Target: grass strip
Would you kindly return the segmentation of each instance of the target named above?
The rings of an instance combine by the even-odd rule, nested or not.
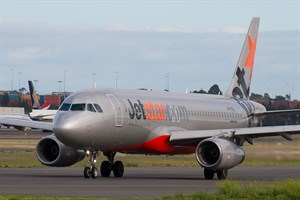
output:
[[[127,167],[186,167],[190,166],[195,167],[199,166],[196,160],[194,155],[179,155],[168,157],[163,155],[157,156],[135,155],[117,154],[115,160],[122,160],[126,168]],[[258,154],[248,153],[250,154],[246,154],[246,158],[242,165],[243,166],[300,166],[299,154],[285,154],[281,155],[276,153]],[[23,167],[21,168],[43,167],[43,165],[37,160],[36,155],[34,150],[27,150],[23,151],[0,151],[0,167]],[[88,163],[88,158],[86,158],[82,161],[77,163],[72,167],[85,167]],[[102,155],[100,155],[97,160],[97,166],[99,166],[102,161],[107,158]]]
[[[160,199],[167,200],[194,200],[198,199],[205,200],[241,200],[239,199],[248,200],[300,200],[300,180],[287,180],[285,181],[281,181],[273,183],[265,183],[259,182],[243,183],[235,181],[227,181],[221,182],[218,186],[218,192],[211,193],[205,192],[197,192],[191,195],[187,195],[179,194],[172,196],[164,197]]]

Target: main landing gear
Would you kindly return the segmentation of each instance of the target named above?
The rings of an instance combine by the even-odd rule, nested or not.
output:
[[[204,169],[204,177],[208,180],[210,180],[214,178],[214,174],[216,173],[219,180],[224,180],[226,179],[228,174],[228,170],[217,170],[217,171],[205,168]]]
[[[122,162],[120,161],[118,161],[114,162],[114,158],[116,154],[116,152],[105,152],[103,153],[108,159],[108,161],[103,161],[100,168],[101,175],[104,177],[109,177],[111,173],[112,170],[114,175],[116,177],[122,177],[124,172],[124,166]]]
[[[114,158],[116,154],[116,152],[106,152],[102,153],[108,158],[108,161],[104,161],[101,163],[100,172],[102,177],[109,177],[112,170],[115,177],[122,177],[124,172],[124,166],[122,162],[120,161],[115,161],[114,163]],[[96,178],[98,174],[97,168],[95,167],[96,161],[96,157],[98,153],[98,151],[87,151],[87,155],[91,158],[89,159],[90,167],[85,167],[84,170],[84,177],[87,178]]]

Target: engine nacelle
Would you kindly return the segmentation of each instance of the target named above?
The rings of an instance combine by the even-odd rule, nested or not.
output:
[[[58,140],[54,135],[53,135],[42,138],[39,142],[36,147],[36,154],[39,161],[43,164],[49,166],[60,167],[64,167],[72,165],[80,161],[85,157],[85,153],[83,150],[79,150],[65,145]]]
[[[218,138],[209,138],[204,140],[197,145],[196,152],[196,158],[199,164],[203,167],[208,169],[217,170],[222,170],[229,169],[243,162],[245,155],[244,149],[229,140]]]

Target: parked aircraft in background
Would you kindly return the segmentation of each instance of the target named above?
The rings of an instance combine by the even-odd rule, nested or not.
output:
[[[245,142],[252,144],[255,137],[280,136],[291,141],[291,135],[300,133],[300,125],[264,127],[256,127],[263,119],[265,115],[298,112],[300,110],[276,111],[267,111],[263,105],[249,100],[249,94],[253,68],[256,45],[258,34],[259,18],[253,18],[250,25],[233,77],[230,87],[224,96],[203,94],[193,94],[137,90],[101,89],[97,88],[80,91],[68,97],[63,103],[56,114],[53,123],[35,122],[22,123],[24,125],[53,131],[54,134],[40,140],[36,149],[38,159],[43,165],[58,167],[70,166],[81,160],[86,156],[89,156],[89,166],[84,168],[84,178],[97,177],[96,158],[100,151],[108,158],[101,163],[100,172],[103,177],[109,177],[112,171],[115,177],[123,177],[124,167],[121,161],[115,161],[114,158],[117,152],[136,154],[148,154],[152,155],[163,154],[170,155],[195,153],[197,162],[204,168],[204,175],[206,179],[212,179],[216,173],[219,179],[225,179],[229,169],[239,165],[245,159],[245,152],[242,147]],[[12,124],[21,124],[16,119]],[[0,123],[6,120],[0,119]]]
[[[29,88],[32,105],[32,110],[28,115],[26,114],[9,114],[1,115],[0,118],[1,119],[0,124],[1,124],[7,127],[13,126],[16,130],[17,129],[21,131],[25,131],[29,129],[28,128],[39,128],[39,126],[35,127],[35,125],[31,126],[27,126],[26,124],[32,122],[32,120],[47,122],[52,122],[57,110],[48,110],[48,108],[52,105],[48,102],[45,102],[42,106],[40,105],[36,91],[33,85],[32,81],[28,81]],[[17,120],[19,122],[16,124],[11,123]],[[42,130],[49,131],[45,129],[44,129]]]
[[[51,105],[49,102],[46,102],[41,106],[38,99],[36,91],[33,85],[32,81],[28,81],[29,88],[32,104],[32,112],[29,113],[29,117],[33,120],[44,121],[53,121],[53,119],[57,111],[58,110],[48,110]]]

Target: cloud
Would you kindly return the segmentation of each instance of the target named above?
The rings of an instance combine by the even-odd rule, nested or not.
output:
[[[221,28],[205,27],[207,28],[193,27],[187,25],[179,24],[177,25],[167,25],[156,27],[153,28],[149,26],[148,29],[149,31],[160,32],[187,33],[227,33],[234,34],[238,33],[238,34],[247,32],[247,29],[244,28],[239,26],[225,26]]]
[[[68,31],[80,32],[90,30],[95,30],[95,27],[90,24],[86,23],[77,23],[71,22],[73,23],[59,24],[45,23],[41,21],[35,20],[26,20],[15,18],[10,18],[4,20],[0,22],[3,29],[9,30],[15,34],[39,34],[44,33],[65,32],[70,32]]]
[[[12,51],[7,53],[7,57],[10,62],[14,63],[27,62],[32,61],[30,62],[36,61],[42,58],[47,57],[47,53],[43,48],[35,47],[28,47],[28,48],[17,50]]]
[[[113,31],[140,32],[150,32],[173,33],[228,33],[232,34],[241,33],[246,33],[247,29],[240,26],[235,25],[231,25],[222,27],[202,27],[192,26],[184,24],[166,24],[157,26],[149,25],[139,26],[135,26],[130,24],[122,23],[109,23],[102,26],[94,26],[90,24],[84,23],[70,23],[62,25],[56,24],[45,24],[39,21],[30,21],[19,19],[8,19],[2,22],[4,28],[16,32],[21,29],[23,33],[29,33],[33,32],[37,33],[52,32],[65,32],[72,31],[76,32],[93,31]]]
[[[225,26],[221,28],[213,27],[199,27],[191,26],[183,24],[168,24],[157,26],[146,25],[142,27],[136,27],[128,24],[122,23],[118,23],[120,24],[108,24],[102,27],[103,30],[110,31],[120,31],[141,32],[151,32],[172,33],[222,33],[226,33],[235,34],[246,33],[248,29],[238,26],[234,25],[230,26]]]
[[[29,78],[39,80],[39,88],[50,92],[58,89],[57,81],[63,79],[63,70],[67,68],[67,90],[74,91],[92,86],[92,73],[96,73],[97,85],[103,87],[115,87],[115,72],[119,71],[119,87],[135,89],[141,87],[160,89],[165,88],[165,73],[171,73],[170,88],[174,91],[180,91],[184,92],[187,87],[191,90],[198,90],[202,88],[208,90],[210,86],[216,83],[225,91],[230,82],[245,37],[243,33],[247,30],[237,26],[226,26],[219,28],[211,28],[207,29],[180,24],[176,25],[133,27],[123,24],[108,25],[104,27],[79,28],[50,27],[34,25],[30,26],[14,24],[14,26],[4,26],[3,33],[5,37],[3,48],[3,82],[6,88],[10,88],[10,76],[4,76],[10,73],[11,68],[22,73],[22,80]],[[298,89],[297,75],[298,57],[298,32],[262,32],[259,36],[254,72],[253,76],[255,80],[251,91],[258,93],[263,93],[266,87],[271,85],[278,90],[273,93],[285,93],[281,86],[281,79]]]
[[[226,26],[222,28],[220,32],[227,33],[235,33],[233,34],[237,33],[240,34],[247,33],[247,29],[244,28],[239,26]]]
[[[130,25],[126,24],[119,23],[117,24],[108,24],[103,27],[104,30],[109,31],[137,31],[137,28],[134,27]]]
[[[164,50],[160,49],[162,50],[152,50],[146,51],[143,56],[143,57],[145,60],[154,61],[159,61],[161,62],[167,59],[173,60],[171,59],[176,58],[183,56],[182,55],[181,53],[177,51],[167,50],[166,49]]]
[[[103,25],[103,30],[110,31],[121,31],[140,32],[157,32],[176,33],[190,33],[199,32],[199,30],[198,30],[193,27],[181,24],[175,25],[166,25],[156,26],[146,25],[142,27],[136,27],[128,24],[120,23],[118,24],[108,24],[104,26]]]
[[[166,25],[155,27],[153,27],[147,26],[151,28],[148,28],[149,31],[159,32],[180,33],[191,33],[196,32],[198,31],[194,28],[186,25],[180,24],[176,25]]]

